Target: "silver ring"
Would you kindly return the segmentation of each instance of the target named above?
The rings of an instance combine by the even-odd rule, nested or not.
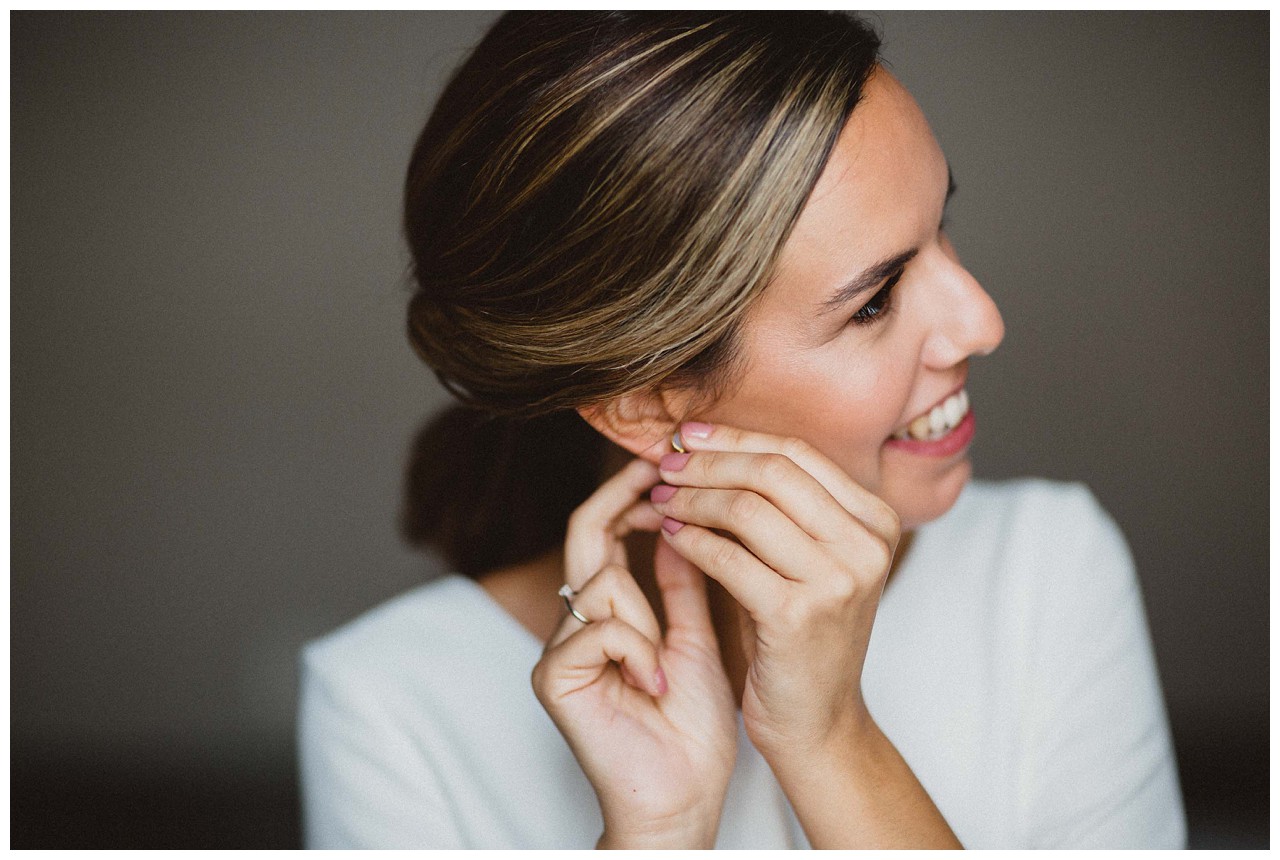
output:
[[[590,620],[572,605],[571,598],[579,594],[566,583],[559,589],[558,593],[564,600],[567,609],[572,616],[583,624],[591,624]]]

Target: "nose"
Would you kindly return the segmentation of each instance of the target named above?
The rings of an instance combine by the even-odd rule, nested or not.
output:
[[[929,303],[931,307],[931,327],[924,344],[922,359],[927,366],[939,369],[949,368],[974,355],[988,355],[999,345],[1004,335],[1003,319],[995,303],[970,272],[950,255],[940,254],[934,289]]]

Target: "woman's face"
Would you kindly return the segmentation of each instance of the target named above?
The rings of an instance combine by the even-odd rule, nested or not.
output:
[[[948,164],[917,104],[896,79],[881,68],[870,79],[781,255],[776,276],[752,310],[743,330],[744,375],[729,395],[695,417],[808,441],[897,511],[906,530],[936,518],[951,507],[971,473],[967,450],[973,427],[972,412],[962,417],[965,397],[953,398],[964,389],[970,355],[990,353],[1003,338],[1003,321],[993,301],[961,263],[941,227],[949,186]],[[925,440],[894,439],[912,429]]]

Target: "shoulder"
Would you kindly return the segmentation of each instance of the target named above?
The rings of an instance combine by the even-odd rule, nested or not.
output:
[[[1034,478],[1000,481],[973,481],[964,491],[951,511],[929,528],[934,539],[954,545],[968,545],[989,554],[991,562],[1022,565],[1033,562],[1038,566],[1077,563],[1105,556],[1128,560],[1128,549],[1120,529],[1087,486],[1078,482],[1061,482]]]
[[[304,647],[301,659],[304,682],[339,689],[377,690],[384,702],[411,693],[423,694],[460,688],[469,680],[478,684],[506,672],[514,659],[537,647],[530,636],[499,609],[475,583],[457,575],[446,575],[383,603]]]
[[[980,541],[967,555],[981,560],[982,573],[973,575],[987,597],[1024,641],[1019,647],[1044,658],[1066,663],[1078,656],[1078,649],[1113,634],[1128,637],[1143,624],[1140,586],[1130,550],[1116,523],[1085,484],[1028,479],[998,482],[976,482],[964,492],[944,526],[950,541]]]
[[[920,530],[921,558],[932,569],[947,569],[952,591],[1016,615],[1064,609],[1081,601],[1121,597],[1137,588],[1132,559],[1122,532],[1085,484],[1032,479],[970,482],[948,514]]]
[[[469,584],[454,576],[443,576],[380,604],[322,637],[307,644],[302,652],[308,665],[336,669],[347,667],[357,670],[368,670],[385,661],[409,657],[428,657],[449,649],[455,634],[467,631],[461,617],[474,614],[474,601],[468,593]]]
[[[991,531],[1014,531],[1027,528],[1062,527],[1105,527],[1113,522],[1087,486],[1079,482],[1063,482],[1037,478],[1023,478],[1003,481],[973,481],[965,488],[953,509],[941,520],[953,529]]]
[[[1003,672],[1011,692],[1006,712],[1015,716],[1025,839],[1033,847],[1149,847],[1181,844],[1185,835],[1173,756],[1137,571],[1122,531],[1084,484],[1032,480],[977,484],[959,512],[968,523],[981,523],[1002,535],[992,605],[1000,608],[988,618],[1005,631],[997,634],[1008,657]]]

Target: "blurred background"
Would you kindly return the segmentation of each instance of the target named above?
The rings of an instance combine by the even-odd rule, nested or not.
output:
[[[497,13],[350,14],[13,13],[11,17],[11,847],[296,847],[299,843],[293,727],[299,646],[436,573],[437,561],[408,551],[395,533],[404,461],[413,433],[446,399],[403,337],[407,258],[397,230],[400,186],[411,145],[444,79]],[[1001,307],[1009,334],[998,353],[975,364],[969,386],[984,421],[973,454],[980,477],[1036,475],[1087,482],[1124,529],[1137,559],[1175,739],[1193,847],[1269,846],[1268,336],[1269,14],[870,13],[885,36],[885,55],[929,115],[960,186],[948,218],[955,245]]]

